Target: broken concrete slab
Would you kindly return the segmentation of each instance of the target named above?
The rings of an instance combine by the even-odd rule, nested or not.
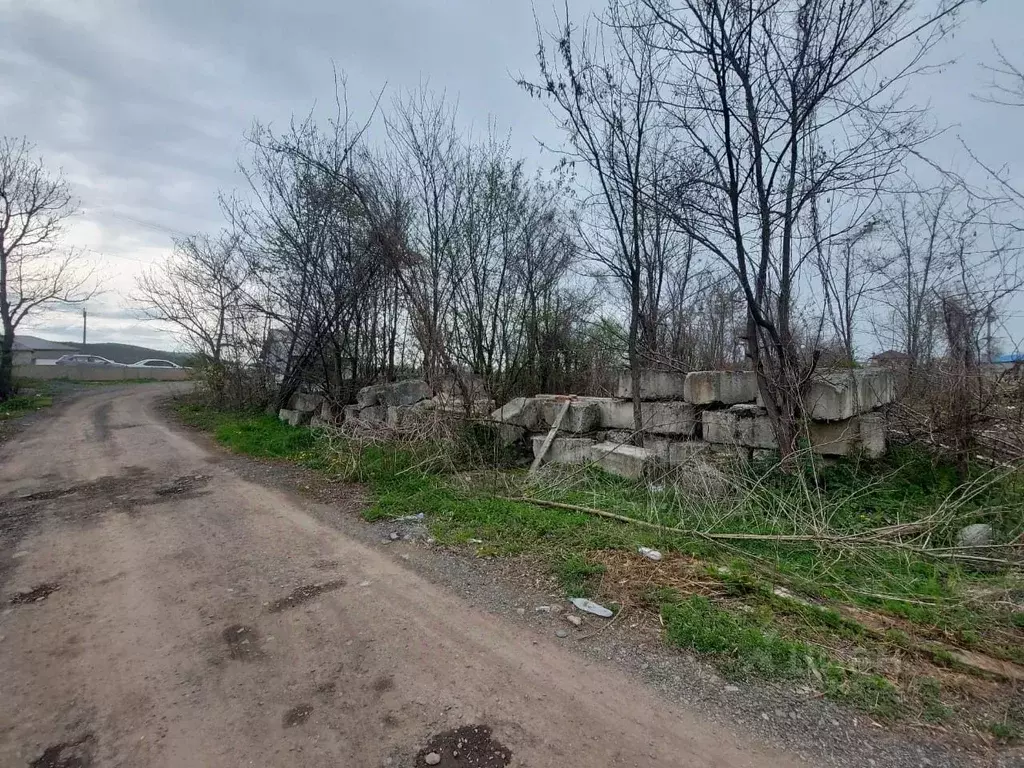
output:
[[[544,427],[539,401],[533,398],[517,397],[491,413],[490,418],[494,421],[516,426],[531,431],[537,431]]]
[[[622,445],[610,442],[597,443],[592,449],[593,460],[606,471],[612,474],[633,479],[641,479],[649,467],[656,463],[656,457],[647,449],[631,445]]]
[[[384,390],[384,385],[371,385],[361,388],[356,395],[356,404],[361,408],[370,407],[378,405],[380,397]]]
[[[293,426],[301,426],[309,422],[312,416],[312,412],[308,411],[303,411],[291,409],[280,409],[279,414],[279,420]]]
[[[872,411],[893,401],[896,394],[895,376],[892,371],[876,368],[860,370],[824,373],[810,382],[804,400],[804,414],[816,421],[841,421]]]
[[[323,395],[307,393],[296,393],[292,395],[290,402],[290,409],[301,411],[314,412],[318,410],[324,401]]]
[[[357,405],[345,406],[344,412],[345,414],[345,422],[355,427],[362,427],[380,426],[387,423],[387,408],[384,406],[379,406],[361,407]]]
[[[718,404],[731,405],[745,403],[752,403],[756,400],[758,389],[756,375],[753,371],[695,371],[687,374],[685,379],[683,399],[692,405],[711,405]]]
[[[748,448],[777,449],[778,445],[771,423],[766,411],[752,404],[739,404],[723,410],[705,411],[701,414],[703,439],[710,443]]]
[[[377,404],[388,406],[410,406],[421,401],[430,399],[432,394],[430,387],[424,380],[406,380],[379,386],[380,391],[377,396]]]
[[[569,437],[556,437],[551,443],[543,459],[543,463],[576,464],[584,464],[592,461],[592,449],[598,443],[594,440],[589,438]],[[546,435],[533,435],[532,440],[533,456],[537,456],[541,450],[546,439]]]
[[[668,371],[646,370],[641,372],[639,387],[641,400],[683,400],[684,384],[686,375],[680,372]],[[618,397],[631,400],[633,396],[632,376],[629,370],[620,372],[617,390]]]

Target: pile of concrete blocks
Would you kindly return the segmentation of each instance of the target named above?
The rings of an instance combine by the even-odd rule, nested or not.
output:
[[[331,407],[330,403],[321,395],[298,393],[293,396],[287,409],[279,411],[279,419],[294,426],[309,425],[313,427],[346,424],[356,428],[362,427],[371,428],[385,426],[397,428],[410,423],[415,416],[434,409],[437,405],[431,398],[431,391],[426,382],[419,380],[409,380],[386,384],[372,385],[359,390],[356,397],[356,403],[339,410]]]
[[[628,372],[621,375],[616,397],[570,397],[551,395],[514,399],[491,414],[491,420],[501,424],[506,441],[530,438],[536,456],[543,448],[546,435],[567,399],[570,404],[543,459],[547,462],[574,464],[596,463],[614,474],[637,478],[643,476],[651,465],[667,466],[702,465],[722,457],[746,459],[779,449],[766,409],[760,404],[756,376],[752,371],[702,371],[683,374],[669,371],[646,371],[638,379],[642,416],[643,448],[634,445],[633,382]],[[803,409],[809,420],[808,433],[813,452],[826,456],[841,456],[859,452],[875,458],[885,453],[885,425],[877,410],[895,399],[895,383],[891,372],[883,369],[863,369],[821,375],[809,386]]]
[[[288,408],[280,410],[278,415],[280,420],[293,426],[300,426],[305,425],[318,426],[323,420],[323,411],[330,409],[323,396],[318,394],[304,393],[296,393],[291,398]]]

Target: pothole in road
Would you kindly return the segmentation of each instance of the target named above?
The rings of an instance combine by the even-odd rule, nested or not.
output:
[[[286,596],[278,599],[269,604],[267,611],[271,613],[276,613],[293,608],[305,603],[326,592],[338,589],[346,584],[343,579],[298,587]]]
[[[222,637],[228,646],[230,658],[241,661],[252,661],[261,657],[262,653],[259,647],[259,634],[254,628],[244,625],[231,625],[223,630]]]
[[[313,706],[306,704],[301,704],[292,708],[285,713],[283,720],[283,724],[285,728],[289,728],[303,724],[309,717],[313,710]]]
[[[511,750],[493,739],[491,727],[484,725],[470,725],[440,733],[431,738],[427,745],[417,753],[415,760],[415,768],[425,768],[429,766],[439,766],[439,768],[505,768],[510,762],[512,755]]]
[[[92,763],[92,748],[93,738],[90,733],[74,742],[57,744],[49,747],[37,758],[30,763],[31,768],[88,768]]]
[[[22,590],[14,594],[10,601],[11,604],[29,604],[41,601],[60,589],[60,585],[55,583],[44,583],[29,589]]]

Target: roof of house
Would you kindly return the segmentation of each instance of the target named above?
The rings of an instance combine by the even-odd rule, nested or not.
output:
[[[1024,353],[1009,353],[996,356],[992,359],[992,363],[1011,363],[1024,362]]]
[[[28,335],[19,334],[15,334],[13,346],[13,350],[24,351],[62,351],[73,352],[74,348],[67,345],[49,341],[41,338]]]

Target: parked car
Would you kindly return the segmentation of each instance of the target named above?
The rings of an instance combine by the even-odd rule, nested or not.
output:
[[[124,364],[115,362],[96,355],[82,354],[72,354],[62,356],[55,361],[54,365],[76,365],[106,367],[124,367]]]
[[[170,361],[161,359],[144,359],[130,365],[129,367],[138,368],[160,368],[181,369],[182,367]]]

